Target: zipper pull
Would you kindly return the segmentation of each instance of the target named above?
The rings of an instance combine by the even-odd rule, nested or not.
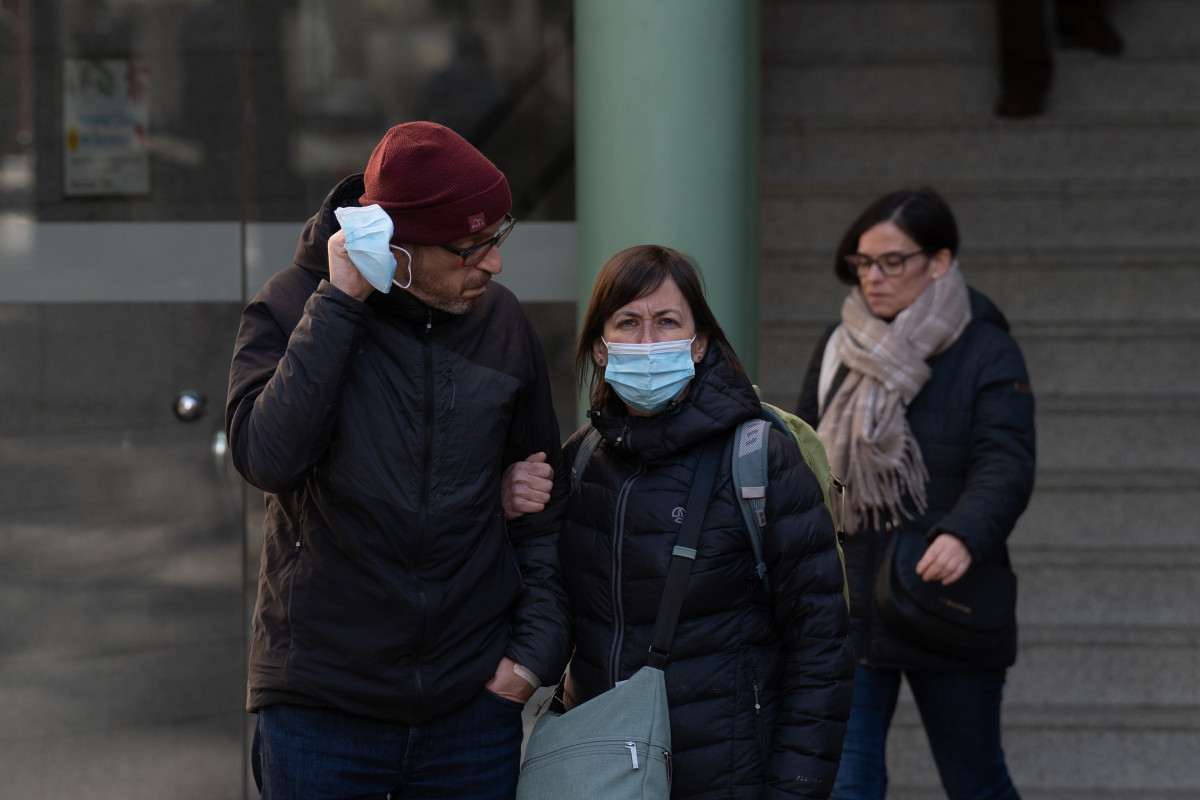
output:
[[[665,749],[661,751],[665,760],[667,781],[670,783],[672,779],[672,764],[670,752]]]
[[[619,448],[629,432],[631,431],[630,427],[627,423],[623,429],[621,433],[614,442],[614,446]]]
[[[431,330],[432,326],[432,312],[430,308],[427,308],[427,316],[426,331],[427,333]]]
[[[632,770],[639,770],[639,765],[637,755],[636,743],[631,741],[627,741],[624,746],[630,751],[632,762]]]
[[[755,700],[754,707],[756,715],[760,714],[761,706],[759,700],[759,688],[756,682],[752,683],[754,695]]]

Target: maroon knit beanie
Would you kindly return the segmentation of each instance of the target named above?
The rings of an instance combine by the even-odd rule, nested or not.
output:
[[[511,208],[510,190],[503,173],[466,140],[448,128],[432,122],[412,122],[392,127],[372,152],[364,177],[365,191],[359,200],[362,206],[378,204],[390,215],[394,226],[393,241],[424,245],[443,244],[476,233],[502,219]]]

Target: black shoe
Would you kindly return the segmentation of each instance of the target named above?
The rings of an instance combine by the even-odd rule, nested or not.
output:
[[[997,115],[1003,117],[1023,117],[1036,116],[1043,111],[1050,84],[1050,69],[1047,65],[1037,67],[1009,68],[1004,70],[1001,95],[994,110]]]

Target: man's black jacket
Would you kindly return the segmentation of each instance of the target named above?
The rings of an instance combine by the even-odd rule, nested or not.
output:
[[[337,708],[349,713],[412,724],[449,712],[478,694],[505,654],[548,682],[558,678],[569,654],[570,637],[557,560],[557,530],[567,491],[543,350],[512,293],[493,282],[472,311],[460,316],[432,310],[398,288],[360,303],[328,283],[326,242],[338,228],[333,208],[358,204],[362,176],[352,176],[336,187],[304,230],[293,266],[275,275],[245,309],[233,357],[225,422],[236,468],[266,494],[265,534],[250,657],[248,706],[251,710],[281,702]],[[546,452],[556,475],[554,498],[546,510],[506,525],[500,502],[500,477],[505,466],[538,451]]]

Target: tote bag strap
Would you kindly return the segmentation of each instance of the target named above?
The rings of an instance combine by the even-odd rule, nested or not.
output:
[[[666,665],[697,550],[700,533],[715,480],[724,437],[713,437],[704,445],[688,496],[683,522],[673,551],[663,596],[660,605],[647,661],[649,666],[661,669]]]

